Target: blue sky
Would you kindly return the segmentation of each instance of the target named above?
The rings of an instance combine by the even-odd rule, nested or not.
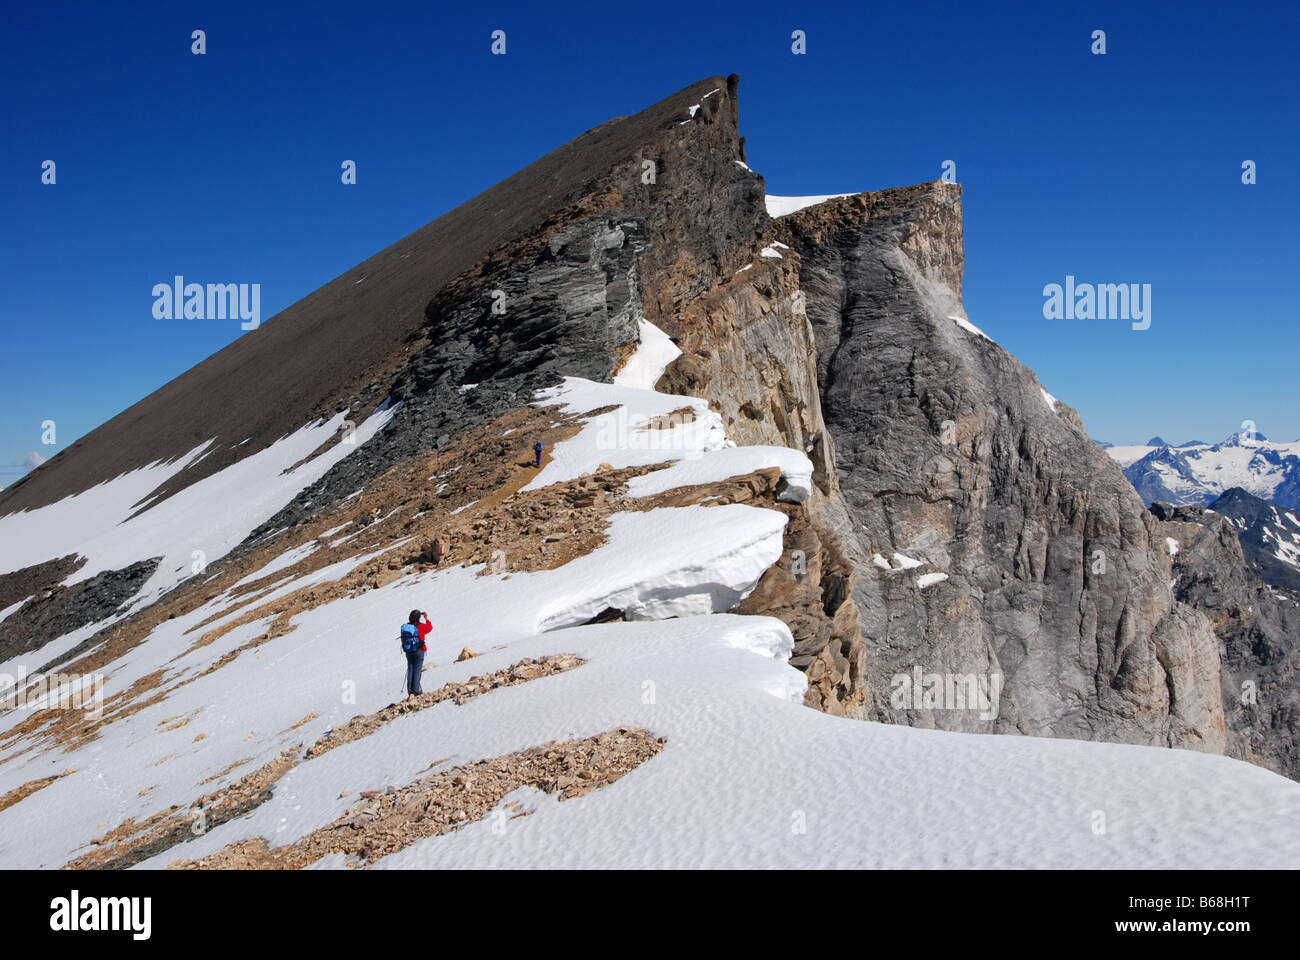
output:
[[[1115,441],[1221,439],[1248,418],[1274,440],[1300,438],[1296,344],[1300,119],[1294,49],[1297,5],[897,4],[474,4],[320,3],[270,9],[261,4],[25,5],[8,9],[0,68],[4,145],[0,153],[0,252],[4,345],[0,355],[0,484],[13,482],[28,451],[50,455],[240,335],[237,321],[154,320],[151,287],[178,274],[204,282],[260,282],[265,319],[383,247],[587,129],[645,106],[704,76],[737,72],[749,162],[776,195],[850,192],[935,180],[950,159],[965,190],[966,307],[973,321],[1038,372],[1047,389],[1079,410],[1092,437]],[[1042,288],[1069,275],[1081,281],[1152,284],[1152,328],[1134,332],[1126,320],[1044,320]],[[507,55],[490,55],[491,31],[507,30]],[[357,161],[358,185],[340,184],[340,163]],[[207,31],[207,54],[189,53],[193,29]],[[807,55],[790,53],[792,30],[807,31]],[[1106,30],[1107,54],[1090,54],[1092,30]],[[57,184],[41,185],[41,162],[57,162]],[[42,421],[56,421],[57,445],[41,445]],[[1256,161],[1258,183],[1241,184],[1242,161]]]

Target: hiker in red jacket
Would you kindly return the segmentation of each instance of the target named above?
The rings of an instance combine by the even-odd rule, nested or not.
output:
[[[421,686],[421,677],[425,655],[427,651],[425,640],[433,628],[426,612],[412,609],[407,622],[414,626],[418,634],[419,650],[406,651],[407,665],[407,680],[406,687],[408,695],[418,695],[422,693]]]

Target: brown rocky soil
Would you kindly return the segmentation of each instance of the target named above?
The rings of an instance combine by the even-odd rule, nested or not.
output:
[[[28,797],[73,771],[69,769],[60,774],[29,781],[15,788],[0,796],[0,812]]]
[[[572,654],[557,654],[540,659],[526,658],[510,666],[486,675],[473,677],[466,681],[446,684],[436,691],[410,696],[375,713],[354,718],[345,725],[329,732],[306,751],[305,759],[312,759],[343,745],[369,735],[384,724],[398,717],[425,709],[447,700],[462,705],[475,697],[499,688],[521,684],[531,680],[566,672],[585,663],[584,659]]]
[[[560,801],[578,797],[614,782],[661,751],[666,741],[639,727],[619,727],[585,739],[551,743],[453,768],[399,788],[364,792],[362,802],[329,825],[316,830],[292,844],[269,849],[261,838],[234,843],[209,857],[172,864],[173,869],[300,869],[334,853],[347,857],[349,865],[363,867],[425,838],[450,833],[491,813],[509,793],[528,786],[559,795]],[[513,816],[527,815],[516,809]]]

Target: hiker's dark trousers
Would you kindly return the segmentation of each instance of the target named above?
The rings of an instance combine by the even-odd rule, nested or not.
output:
[[[420,686],[422,670],[425,654],[422,650],[412,653],[405,653],[408,662],[406,687],[408,694],[420,694],[422,691]]]

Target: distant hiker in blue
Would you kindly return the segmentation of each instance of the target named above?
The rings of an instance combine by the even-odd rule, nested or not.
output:
[[[536,462],[536,467],[540,468],[543,450],[543,444],[539,441],[534,444],[534,450]]]
[[[411,610],[408,621],[401,626],[401,646],[407,660],[406,688],[408,696],[421,694],[421,677],[426,650],[425,638],[432,631],[432,625],[426,613],[418,610]]]

